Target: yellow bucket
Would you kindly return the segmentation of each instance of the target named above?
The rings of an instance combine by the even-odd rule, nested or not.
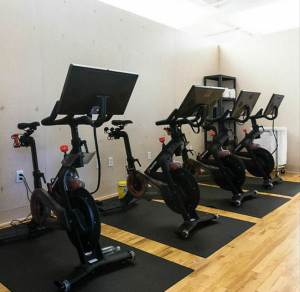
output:
[[[123,199],[125,196],[127,192],[127,181],[125,180],[120,180],[122,181],[118,181],[118,195],[119,199]]]

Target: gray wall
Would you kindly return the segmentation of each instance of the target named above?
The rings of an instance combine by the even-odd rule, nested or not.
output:
[[[221,46],[220,55],[220,70],[225,74],[229,74],[237,77],[238,88],[256,90],[262,92],[256,108],[265,107],[273,93],[280,93],[286,96],[280,108],[278,117],[275,122],[275,126],[287,127],[288,131],[288,163],[287,168],[291,171],[300,171],[300,153],[299,149],[300,141],[300,62],[299,54],[300,50],[300,29],[294,29],[288,31],[272,34],[255,38],[250,41],[225,46]],[[271,126],[271,122],[263,119],[262,123],[267,126]]]
[[[68,65],[74,63],[96,66],[139,73],[139,79],[127,109],[126,116],[136,122],[127,128],[132,138],[134,155],[139,157],[144,167],[148,164],[146,152],[151,151],[153,156],[161,149],[157,138],[162,134],[162,130],[153,124],[157,120],[166,117],[174,107],[178,105],[192,84],[201,82],[203,75],[216,73],[218,68],[217,47],[202,47],[200,43],[176,31],[126,12],[103,4],[95,0],[43,0],[0,0],[0,131],[1,135],[0,144],[0,222],[29,214],[24,185],[15,183],[15,171],[23,168],[31,186],[31,160],[29,149],[13,149],[10,137],[16,130],[16,122],[38,120],[49,114],[55,102],[60,96]],[[60,163],[62,156],[58,149],[60,144],[70,143],[69,129],[65,127],[40,128],[36,135],[41,169],[46,173],[47,178],[53,177]],[[99,136],[103,165],[102,170],[103,174],[100,194],[109,194],[116,192],[116,181],[125,177],[124,164],[125,160],[122,141],[107,141],[100,128]],[[96,184],[96,160],[80,172],[87,183],[87,188],[92,189]],[[86,138],[89,142],[91,150],[94,150],[91,128],[81,127],[82,138]],[[200,138],[191,134],[192,145],[197,149],[201,146]],[[115,167],[107,168],[108,156],[113,156]]]

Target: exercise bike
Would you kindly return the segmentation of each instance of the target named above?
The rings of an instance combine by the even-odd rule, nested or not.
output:
[[[245,167],[243,161],[224,147],[229,139],[229,130],[226,126],[226,122],[233,121],[243,123],[247,121],[256,102],[260,94],[256,92],[242,91],[239,96],[232,111],[227,110],[221,115],[215,118],[207,118],[202,126],[205,130],[209,132],[213,139],[211,145],[203,152],[198,154],[196,160],[189,158],[187,154],[184,157],[184,166],[194,174],[201,173],[201,169],[208,171],[217,185],[224,189],[232,192],[232,197],[231,201],[234,206],[241,206],[242,202],[250,198],[255,197],[257,193],[255,190],[243,191],[242,187],[245,181],[246,176],[245,171]],[[218,123],[218,130],[213,124]]]
[[[272,178],[271,174],[274,169],[275,163],[273,156],[267,149],[263,148],[258,144],[254,143],[254,140],[260,138],[261,133],[264,131],[264,127],[257,124],[257,120],[263,118],[274,121],[278,115],[278,109],[284,97],[283,95],[273,94],[264,112],[262,108],[254,115],[250,116],[252,128],[249,133],[244,129],[245,136],[236,146],[233,152],[236,156],[243,160],[247,170],[249,173],[256,177],[260,177],[264,180],[262,186],[267,189],[272,189],[274,185],[282,182],[282,180],[276,173],[276,176]]]
[[[92,159],[95,153],[89,153],[86,141],[80,139],[78,127],[82,125],[90,126],[95,130],[112,117],[107,110],[107,105],[110,98],[106,96],[94,96],[94,92],[103,92],[103,88],[99,89],[101,77],[106,76],[111,71],[71,65],[69,70],[61,98],[56,104],[50,116],[42,120],[41,124],[45,126],[66,125],[70,127],[72,138],[71,142],[72,148],[69,152],[65,144],[60,148],[64,153],[62,165],[54,179],[47,183],[47,189],[42,188],[42,183],[46,183],[44,174],[39,169],[35,141],[32,135],[40,124],[39,122],[17,124],[19,128],[25,133],[13,135],[14,147],[30,147],[33,164],[34,189],[30,199],[30,206],[32,218],[29,224],[29,230],[28,237],[48,227],[60,228],[66,231],[71,242],[76,249],[81,263],[70,275],[62,280],[55,281],[56,286],[63,291],[69,291],[78,283],[94,274],[102,268],[118,263],[133,263],[135,256],[134,251],[121,251],[119,247],[114,246],[102,248],[99,243],[101,228],[99,212],[96,204],[90,192],[85,189],[84,183],[80,180],[77,169],[82,167]],[[83,84],[80,91],[74,91],[74,87],[79,86],[78,77]],[[97,119],[92,120],[91,113],[98,115]],[[57,118],[59,115],[66,115],[62,118]],[[124,74],[119,72],[115,73]]]
[[[193,86],[186,97],[179,109],[174,110],[167,119],[156,122],[156,126],[168,126],[170,130],[171,139],[166,145],[164,137],[159,138],[162,145],[162,150],[154,160],[143,173],[136,169],[136,164],[141,165],[138,160],[133,156],[128,135],[124,128],[133,121],[129,120],[113,120],[111,128],[106,127],[105,131],[109,139],[118,139],[123,138],[127,157],[127,187],[129,192],[136,198],[142,198],[148,200],[159,199],[163,199],[168,207],[173,211],[181,215],[184,221],[180,227],[176,230],[177,235],[182,238],[187,239],[202,223],[218,219],[218,216],[214,214],[207,214],[200,216],[196,213],[196,208],[199,202],[200,196],[198,185],[196,181],[190,172],[173,161],[173,156],[181,156],[182,151],[185,147],[186,140],[184,135],[181,130],[181,126],[185,124],[193,126],[193,123],[198,123],[200,113],[199,108],[206,101],[210,99],[214,100],[222,95],[222,90],[214,88],[209,88]],[[148,184],[157,188],[159,192],[154,194],[147,192]]]

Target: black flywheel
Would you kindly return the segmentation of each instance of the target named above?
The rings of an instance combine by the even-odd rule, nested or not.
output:
[[[274,159],[271,153],[267,150],[263,148],[260,147],[253,150],[253,156],[251,160],[244,161],[248,172],[257,177],[263,177],[265,174],[269,175],[273,171],[275,164]]]
[[[220,186],[222,188],[227,190],[232,191],[232,189],[230,185],[226,179],[224,173],[226,173],[226,174],[233,183],[237,189],[241,188],[245,181],[246,176],[245,175],[245,167],[243,161],[237,157],[233,155],[228,155],[221,158],[221,159],[224,166],[224,172],[220,170],[216,170],[213,172],[213,176],[216,184]]]
[[[182,213],[179,200],[182,200],[186,210],[190,213],[194,211],[198,204],[200,199],[200,193],[198,185],[195,179],[189,171],[183,168],[178,168],[170,172],[173,179],[176,185],[176,195],[175,195],[167,189],[161,193],[168,207],[172,210],[177,213]]]
[[[70,197],[70,201],[72,209],[71,214],[70,213],[72,219],[71,228],[68,232],[70,239],[75,246],[79,245],[78,244],[78,237],[80,237],[81,243],[86,250],[88,250],[98,243],[100,235],[101,229],[100,218],[98,209],[95,202],[93,198],[89,192],[83,188],[80,188],[76,190],[71,192]]]

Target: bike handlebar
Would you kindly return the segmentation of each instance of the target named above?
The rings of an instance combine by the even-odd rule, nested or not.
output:
[[[188,124],[192,126],[198,126],[194,124],[199,120],[199,114],[198,114],[191,119],[188,119],[186,116],[185,118],[177,117],[176,114],[178,111],[176,108],[169,116],[167,119],[157,121],[157,122],[154,123],[158,126],[165,125],[177,124],[178,125]]]
[[[244,113],[245,111],[245,117],[243,118],[236,118],[231,116],[231,112],[230,110],[226,110],[223,114],[215,118],[210,119],[208,118],[204,121],[207,122],[210,124],[214,123],[215,122],[228,120],[232,120],[236,122],[243,123],[245,123],[250,117],[250,111],[248,107],[245,107]],[[230,116],[228,116],[229,114]]]
[[[68,115],[62,118],[58,119],[57,120],[58,113],[59,101],[57,101],[49,117],[44,118],[41,122],[41,124],[45,126],[64,125],[69,125],[73,124],[80,125],[89,125],[96,128],[101,126],[104,122],[108,121],[112,116],[113,115],[106,115],[103,113],[99,114],[97,119],[93,120],[91,116],[87,114],[79,117],[75,117],[71,115]]]
[[[195,124],[198,120],[198,118],[196,117],[192,119],[185,118],[181,118],[179,119],[169,120],[169,119],[157,121],[155,124],[158,126],[165,125],[173,125],[171,124],[181,125],[188,124],[192,126],[196,126]]]
[[[264,117],[268,120],[273,120],[277,118],[278,114],[278,107],[274,107],[273,112],[271,117],[268,117],[268,115],[264,115]]]
[[[161,120],[160,120],[154,123],[158,126],[163,125],[169,125],[174,122],[176,121],[176,114],[178,110],[176,109],[172,111],[170,115],[169,115],[167,119]]]
[[[155,125],[159,126],[164,125],[169,125],[170,123],[170,121],[166,119],[167,120],[162,120],[155,122]]]
[[[248,121],[250,117],[251,112],[250,111],[249,107],[247,105],[245,108],[246,113],[244,117],[245,118],[230,118],[233,120],[239,123],[244,123]]]
[[[278,108],[276,107],[274,107],[274,112],[273,110],[272,116],[268,117],[270,116],[264,114],[263,112],[263,108],[260,109],[255,115],[251,116],[250,115],[250,119],[255,119],[266,118],[268,120],[273,120],[277,118],[278,114]]]
[[[215,123],[215,122],[226,119],[226,118],[230,112],[230,110],[226,110],[223,114],[215,118],[210,118],[212,119],[207,118],[206,121],[207,122],[211,124],[211,123]]]

